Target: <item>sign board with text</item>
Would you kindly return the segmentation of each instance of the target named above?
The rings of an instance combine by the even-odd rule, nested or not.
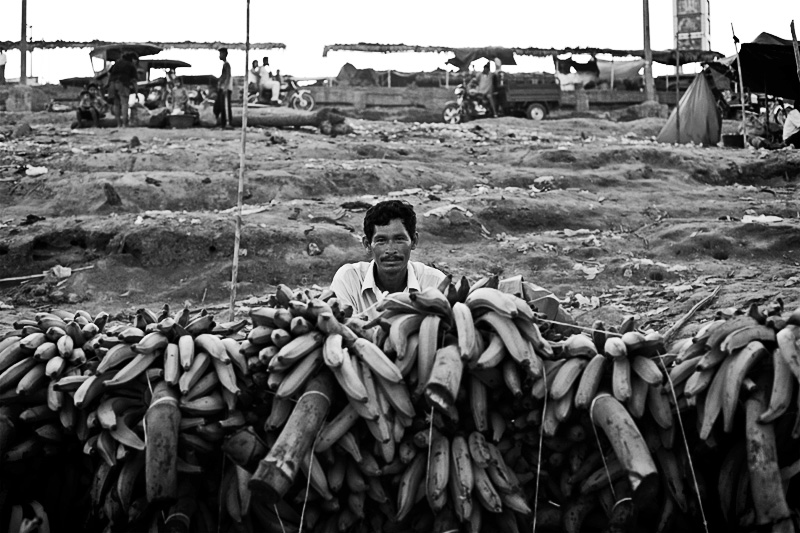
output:
[[[710,31],[709,6],[710,0],[673,0],[674,26],[674,32],[676,36],[676,47],[683,50],[710,50]]]

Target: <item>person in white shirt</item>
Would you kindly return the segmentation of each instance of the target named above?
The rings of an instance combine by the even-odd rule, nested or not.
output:
[[[441,271],[416,261],[410,261],[411,251],[415,249],[419,241],[419,236],[416,230],[416,215],[412,206],[404,201],[391,200],[378,203],[367,210],[364,221],[364,236],[361,243],[373,260],[343,265],[336,273],[330,287],[340,301],[353,307],[355,313],[362,313],[384,298],[386,294],[397,292],[419,291],[429,287],[437,287],[445,276]]]
[[[262,66],[259,71],[259,83],[260,91],[263,100],[267,100],[264,95],[266,90],[270,90],[271,94],[270,103],[274,105],[280,105],[279,97],[280,89],[280,82],[274,79],[270,70],[269,69],[269,61],[268,57],[264,57]]]
[[[7,62],[7,57],[4,49],[0,49],[0,85],[6,84],[5,74],[5,70]]]
[[[796,98],[794,103],[795,107],[787,115],[784,124],[782,137],[784,142],[787,146],[791,145],[795,148],[800,148],[800,112],[797,108],[800,104],[800,98]]]

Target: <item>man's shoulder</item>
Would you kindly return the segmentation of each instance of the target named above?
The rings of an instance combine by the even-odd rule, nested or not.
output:
[[[416,275],[421,285],[427,283],[435,286],[445,277],[444,273],[434,267],[429,266],[421,262],[413,261],[409,261],[409,265],[413,268]],[[425,288],[423,285],[421,288]]]
[[[341,278],[355,275],[359,277],[359,278],[363,278],[364,274],[367,270],[369,262],[358,262],[354,263],[347,263],[343,265],[339,268],[333,278]]]

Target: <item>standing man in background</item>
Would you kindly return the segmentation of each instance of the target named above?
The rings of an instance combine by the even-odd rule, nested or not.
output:
[[[223,64],[222,72],[218,82],[217,91],[217,97],[214,106],[214,113],[217,118],[218,125],[223,128],[232,128],[231,120],[232,116],[231,101],[233,86],[231,67],[227,60],[228,52],[227,48],[219,48],[219,57]]]
[[[7,57],[4,49],[0,49],[0,85],[4,85],[6,83],[5,76],[5,69],[7,61]]]
[[[109,71],[108,94],[109,99],[112,100],[112,107],[116,122],[116,127],[128,127],[129,123],[128,114],[128,103],[131,92],[136,93],[136,86],[138,79],[138,72],[135,63],[139,57],[134,53],[125,53],[120,60],[116,61]]]

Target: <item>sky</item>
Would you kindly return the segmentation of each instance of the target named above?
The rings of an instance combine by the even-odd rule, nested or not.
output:
[[[519,47],[592,47],[634,49],[643,47],[642,0],[508,0],[501,2],[410,0],[389,3],[385,0],[311,0],[275,1],[251,0],[251,42],[279,42],[286,45],[286,50],[252,51],[250,60],[269,55],[271,67],[296,76],[335,76],[345,62],[376,70],[420,71],[446,67],[447,54],[332,52],[324,59],[321,52],[326,44],[366,42],[461,47],[494,46]],[[246,26],[246,0],[227,0],[223,2],[171,0],[140,0],[120,3],[94,0],[29,0],[27,21],[34,40],[183,41],[211,41],[244,42]],[[710,0],[711,48],[727,56],[734,53],[731,22],[741,42],[752,41],[762,30],[789,39],[791,19],[800,20],[800,3],[796,0]],[[61,78],[92,75],[88,49],[37,51],[32,55],[33,73],[41,82],[56,82]],[[651,47],[656,50],[673,48],[673,0],[650,0]],[[209,50],[172,50],[163,51],[158,57],[183,60],[193,64],[190,69],[180,69],[179,74],[218,74],[221,67],[216,52]],[[0,40],[20,40],[21,0],[0,0]],[[510,72],[554,71],[552,60],[548,58],[520,58]],[[235,75],[243,75],[246,67],[244,52],[233,51],[229,58]],[[6,77],[19,77],[19,52],[9,51]],[[655,75],[671,74],[673,67],[654,66]]]

